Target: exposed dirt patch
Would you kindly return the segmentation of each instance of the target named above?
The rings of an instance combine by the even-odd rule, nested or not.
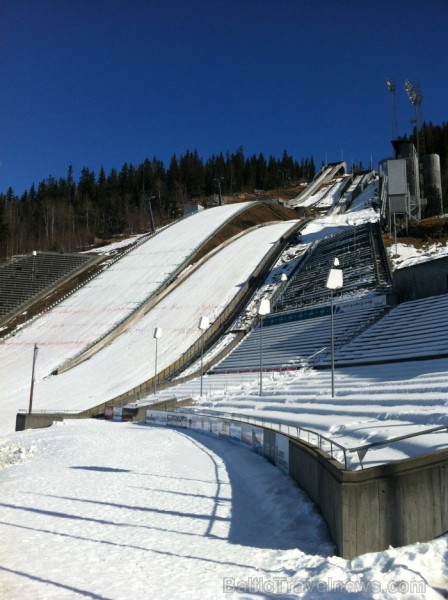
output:
[[[448,218],[444,217],[431,217],[409,225],[408,233],[397,232],[397,242],[412,246],[418,249],[424,250],[430,246],[437,244],[441,244],[445,245],[448,241]],[[383,234],[383,239],[384,243],[387,248],[393,246],[394,242],[394,238],[389,236],[389,234]]]

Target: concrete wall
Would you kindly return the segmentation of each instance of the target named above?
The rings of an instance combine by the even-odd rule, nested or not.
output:
[[[360,471],[348,471],[325,453],[303,442],[290,440],[290,475],[309,495],[320,510],[327,524],[331,536],[337,547],[338,554],[344,558],[351,559],[363,553],[381,551],[391,545],[396,547],[413,543],[427,541],[448,532],[448,449]]]
[[[74,419],[85,418],[81,413],[54,413],[50,412],[48,413],[18,413],[16,416],[16,431],[23,431],[26,429],[33,429],[49,427],[56,421],[62,421],[68,419]]]
[[[90,416],[84,412],[77,413],[51,412],[37,413],[18,413],[16,416],[16,431],[23,431],[27,429],[33,429],[50,427],[56,421],[62,421],[68,419],[81,419],[90,418]],[[190,406],[193,402],[191,398],[185,399],[180,401],[174,398],[139,407],[131,421],[138,422],[145,421],[146,412],[149,407],[157,410],[166,411],[173,411],[182,407]],[[107,405],[108,404],[104,404],[103,411]]]
[[[395,270],[393,277],[393,286],[399,301],[408,301],[448,293],[448,257],[443,257],[429,261],[400,269]]]

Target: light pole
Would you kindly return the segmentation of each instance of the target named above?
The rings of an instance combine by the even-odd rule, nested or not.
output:
[[[333,398],[335,394],[334,385],[334,326],[333,303],[333,290],[341,288],[343,285],[343,271],[339,268],[339,261],[336,257],[334,260],[334,267],[330,271],[327,278],[326,287],[330,289],[331,295],[331,394]]]
[[[35,263],[35,258],[38,252],[34,251],[32,253],[33,258],[32,261],[32,281],[34,281]]]
[[[155,340],[155,365],[154,386],[154,396],[156,395],[157,385],[157,369],[158,347],[158,341],[162,336],[163,331],[162,328],[160,328],[156,327],[154,330],[153,337]]]
[[[356,229],[357,221],[354,219],[350,220],[348,220],[348,224],[353,227],[353,249],[355,253],[356,247]]]
[[[223,204],[222,200],[221,187],[221,181],[224,180],[224,177],[216,177],[215,176],[214,181],[218,190],[219,205],[221,206]]]
[[[259,391],[259,395],[262,396],[262,385],[263,363],[263,316],[270,313],[270,300],[267,298],[263,298],[260,303],[258,310],[258,313],[260,317],[260,368]]]
[[[200,390],[200,397],[202,397],[203,389],[203,355],[204,345],[204,341],[202,338],[201,353],[201,369]],[[208,317],[201,317],[199,324],[199,328],[203,333],[207,328],[208,330],[209,324],[210,325]]]
[[[396,217],[396,213],[394,213],[394,232],[395,250],[395,259],[398,255],[397,250],[397,232]]]
[[[33,413],[32,412],[33,397],[34,389],[34,382],[35,368],[37,357],[37,356],[39,349],[36,343],[34,346],[33,356],[32,371],[32,372],[29,403],[29,414]]]

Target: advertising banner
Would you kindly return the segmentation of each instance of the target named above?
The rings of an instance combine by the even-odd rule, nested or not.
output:
[[[202,430],[202,417],[197,415],[192,415],[191,418],[191,423],[190,427],[193,429],[198,430]]]
[[[113,421],[122,421],[122,407],[113,407],[113,415],[112,417]]]
[[[338,303],[335,307],[335,313],[347,313],[353,311],[370,308],[378,307],[386,305],[386,295],[375,295],[362,299],[353,301],[345,302]]]
[[[229,431],[229,438],[230,440],[239,444],[241,443],[241,424],[232,422],[230,422]]]
[[[252,426],[252,446],[254,451],[259,454],[263,454],[264,436],[264,430],[261,428],[254,426]]]
[[[285,436],[276,432],[275,449],[275,463],[278,467],[281,470],[287,474],[289,473],[289,439]]]
[[[161,411],[147,410],[146,413],[146,423],[148,423],[158,425],[162,425],[166,426],[167,422],[167,414],[165,411]]]
[[[214,418],[213,418],[211,422],[211,433],[212,433],[217,436],[219,435],[220,425],[220,419]]]
[[[187,428],[188,426],[188,420],[186,415],[178,414],[177,414],[173,412],[168,412],[166,417],[166,424],[170,426],[173,426]]]
[[[229,422],[225,420],[221,419],[219,421],[219,436],[228,438],[229,436]]]
[[[253,449],[253,426],[246,424],[242,424],[241,427],[241,441],[242,445],[251,449]]]
[[[206,416],[202,416],[200,420],[200,429],[205,432],[210,432],[211,430],[211,422],[212,418]]]

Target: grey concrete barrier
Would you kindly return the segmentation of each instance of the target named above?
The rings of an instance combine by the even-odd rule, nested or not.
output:
[[[27,429],[33,429],[49,427],[56,421],[62,421],[68,419],[75,419],[86,418],[80,413],[56,412],[43,412],[41,413],[17,413],[16,418],[16,431],[23,431]]]
[[[434,452],[358,471],[349,471],[324,452],[304,442],[290,439],[289,456],[289,474],[315,503],[323,515],[339,555],[349,560],[363,553],[382,551],[390,546],[395,547],[433,539],[448,532],[448,449]]]

